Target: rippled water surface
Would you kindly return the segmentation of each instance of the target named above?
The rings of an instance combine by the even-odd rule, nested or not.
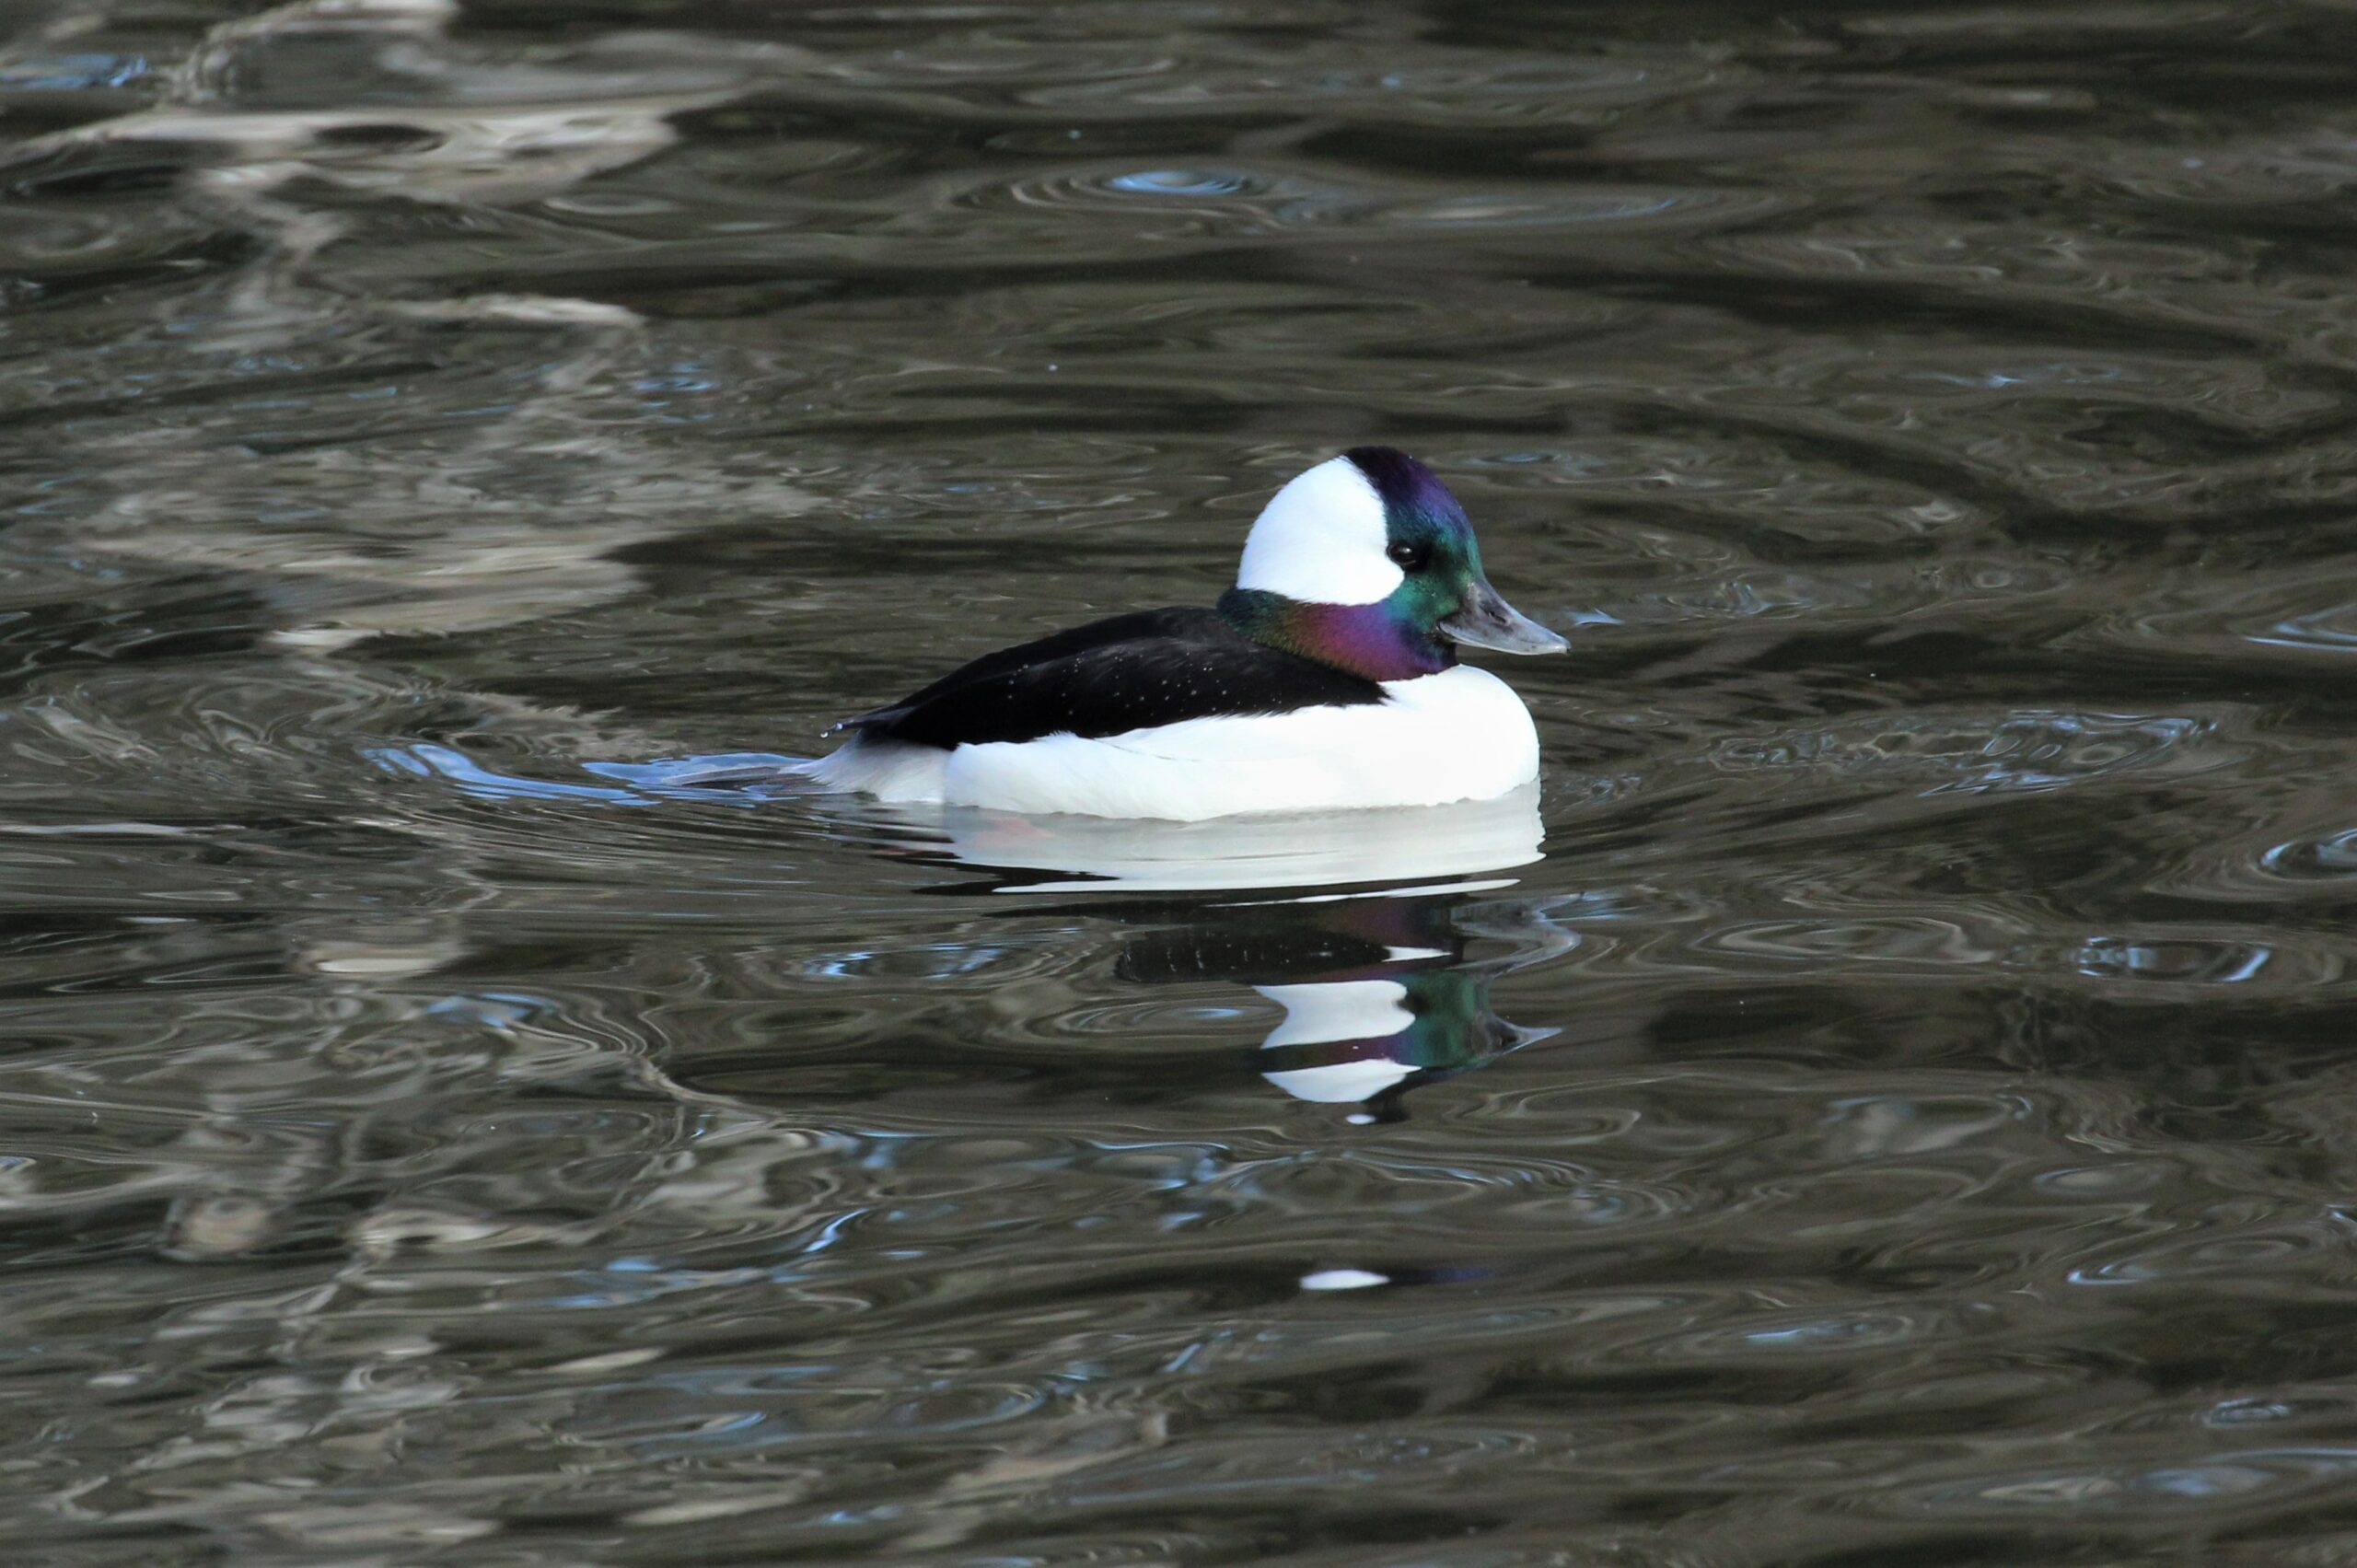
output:
[[[0,1489],[17,1564],[1376,1564],[2344,1563],[2357,1547],[2357,12],[2322,4],[1656,6],[1227,3],[829,6],[637,0],[57,0],[0,22]],[[1369,439],[1416,450],[1468,503],[1499,586],[1575,650],[1514,665],[1547,755],[1536,798],[1322,824],[1132,830],[966,814],[923,822],[785,787],[687,782],[713,756],[810,753],[821,727],[983,649],[1121,608],[1209,600],[1262,498],[1299,467]]]

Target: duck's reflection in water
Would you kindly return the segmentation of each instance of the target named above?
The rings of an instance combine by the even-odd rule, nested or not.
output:
[[[1221,819],[1188,823],[890,807],[809,789],[795,759],[757,753],[588,767],[610,783],[594,786],[533,781],[495,772],[442,747],[416,746],[378,753],[378,761],[399,772],[440,777],[480,797],[656,805],[667,797],[803,807],[828,836],[887,856],[975,868],[983,874],[938,889],[946,894],[1052,900],[1055,912],[1130,928],[1114,968],[1119,979],[1143,986],[1217,981],[1248,987],[1284,1011],[1253,1055],[1253,1067],[1272,1085],[1301,1100],[1353,1107],[1353,1121],[1397,1118],[1409,1091],[1483,1064],[1556,1031],[1515,1026],[1492,1010],[1489,989],[1497,977],[1560,957],[1580,939],[1546,914],[1566,896],[1513,891],[1544,854],[1537,786],[1494,800],[1425,808]]]
[[[1545,915],[1560,897],[1510,892],[1520,878],[1493,874],[1538,862],[1542,831],[1535,786],[1502,799],[1411,811],[1162,823],[957,811],[901,821],[910,836],[898,838],[881,815],[861,814],[894,851],[994,871],[979,888],[991,893],[1054,894],[1070,912],[1141,928],[1125,941],[1115,967],[1120,980],[1148,985],[1225,980],[1249,988],[1284,1010],[1256,1052],[1253,1066],[1272,1085],[1301,1100],[1352,1106],[1357,1121],[1398,1118],[1409,1091],[1481,1065],[1556,1031],[1511,1024],[1492,1010],[1489,989],[1497,977],[1567,953],[1579,938]]]
[[[1417,889],[1293,901],[1199,906],[1167,927],[1142,935],[1127,943],[1116,966],[1120,978],[1144,984],[1219,979],[1244,984],[1283,1008],[1284,1016],[1260,1044],[1252,1064],[1267,1081],[1300,1100],[1356,1106],[1355,1121],[1395,1119],[1409,1091],[1474,1068],[1557,1031],[1516,1026],[1493,1012],[1489,991],[1495,978],[1561,955],[1577,944],[1577,936],[1546,919],[1546,898],[1481,898],[1446,889]]]

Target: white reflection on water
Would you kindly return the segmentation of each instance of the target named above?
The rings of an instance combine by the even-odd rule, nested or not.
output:
[[[1237,817],[1186,823],[1062,816],[1041,817],[958,807],[937,815],[940,851],[961,863],[1082,876],[1099,885],[1135,892],[1296,888],[1464,877],[1536,864],[1542,856],[1538,786],[1535,784],[1496,799],[1413,809]],[[1004,891],[1052,890],[1056,881],[1008,885]]]

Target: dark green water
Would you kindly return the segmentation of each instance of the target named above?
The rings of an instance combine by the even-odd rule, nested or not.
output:
[[[10,1565],[1295,1564],[1327,1568],[2348,1562],[2357,1530],[2357,13],[2334,6],[847,5],[92,0],[9,9],[0,44],[0,1472]],[[982,820],[938,832],[784,791],[687,792],[612,764],[815,748],[818,729],[981,650],[1115,610],[1212,598],[1262,498],[1297,468],[1368,439],[1416,450],[1467,502],[1497,584],[1575,650],[1511,666],[1545,743],[1543,860],[1435,818],[1225,846],[1212,891],[1176,873],[1207,841],[1082,844]]]

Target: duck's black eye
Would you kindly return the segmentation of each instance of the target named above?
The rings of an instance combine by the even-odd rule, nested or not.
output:
[[[1428,563],[1429,552],[1425,546],[1416,543],[1402,541],[1390,544],[1387,552],[1388,559],[1409,573],[1420,570]]]

